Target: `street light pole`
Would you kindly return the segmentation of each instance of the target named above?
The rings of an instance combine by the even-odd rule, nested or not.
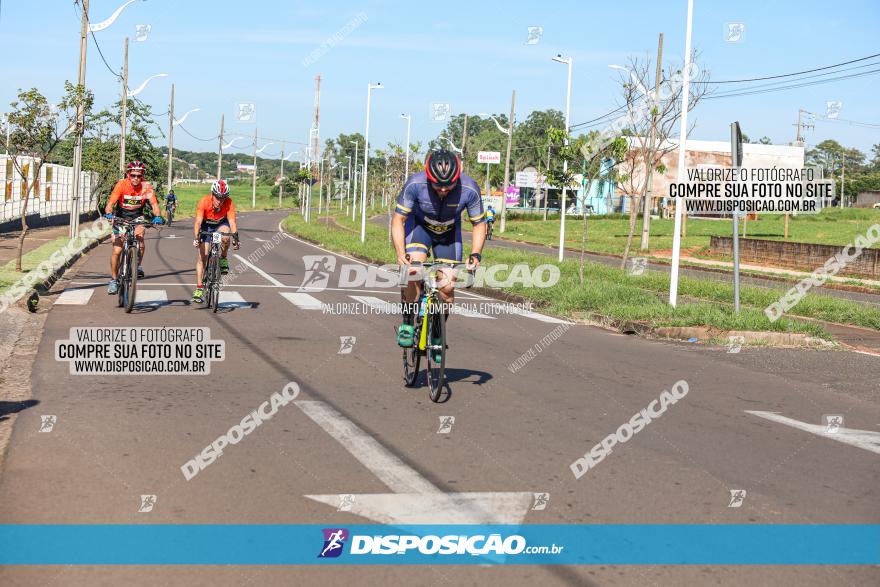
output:
[[[565,145],[568,145],[568,135],[570,123],[570,109],[571,91],[572,69],[572,57],[562,58],[561,54],[553,58],[553,60],[562,63],[567,64],[568,68],[565,123]],[[563,182],[560,206],[560,232],[558,261],[562,262],[564,255],[565,222],[566,212],[566,203],[567,183]],[[567,175],[568,165],[567,158],[563,159],[563,175]]]
[[[221,114],[221,123],[218,146],[218,154],[217,177],[217,181],[221,180],[222,168],[223,144],[224,139],[225,123],[225,114]]]
[[[680,135],[678,148],[677,175],[677,181],[682,184],[686,181],[685,158],[685,153],[687,137],[687,125],[689,98],[691,55],[692,21],[693,17],[693,0],[688,0],[686,32],[685,61],[683,69],[682,106],[681,104]],[[681,230],[683,209],[685,204],[684,200],[680,198],[676,201],[675,211],[671,275],[669,299],[670,306],[676,307],[677,301],[681,240]]]
[[[256,189],[257,167],[257,139],[258,141],[257,129],[255,129],[254,141],[253,146],[253,160],[254,164],[252,186],[252,208],[255,208],[256,204]]]
[[[174,108],[175,84],[172,83],[169,115],[169,139],[168,156],[167,179],[167,190],[170,191],[173,179],[173,142],[175,121]]]
[[[125,177],[126,142],[127,126],[127,110],[128,88],[128,58],[129,38],[127,36],[124,42],[124,57],[123,68],[122,91],[121,114],[121,130],[120,147],[119,176]]]
[[[407,120],[407,131],[405,147],[405,161],[404,184],[408,178],[409,158],[409,152],[411,121],[411,115],[407,114],[401,114],[401,117]]]
[[[354,221],[356,217],[357,202],[358,196],[358,159],[358,152],[359,144],[357,141],[353,141],[355,145],[355,154],[354,163],[355,169],[353,194],[352,207],[352,221]]]
[[[73,167],[73,193],[71,201],[69,237],[73,239],[79,236],[79,198],[81,186],[81,179],[82,155],[84,124],[84,107],[80,99],[77,110],[76,134]],[[78,84],[78,89],[84,90],[86,73],[86,66],[89,0],[82,0],[82,9],[80,53]]]
[[[510,171],[510,162],[512,146],[512,139],[515,116],[516,90],[513,90],[509,122],[507,148],[503,189],[501,208],[500,232],[504,234],[506,223],[506,202],[509,185]]]
[[[371,98],[372,89],[382,89],[381,83],[376,84],[368,84],[366,121],[365,130],[364,168],[362,179],[362,200],[361,205],[362,209],[361,226],[361,242],[365,242],[366,220],[366,202],[368,182],[369,137]]]

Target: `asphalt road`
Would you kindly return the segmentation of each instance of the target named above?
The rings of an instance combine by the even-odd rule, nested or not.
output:
[[[191,304],[195,257],[188,224],[150,233],[141,290],[145,301],[128,316],[106,294],[109,245],[99,245],[55,291],[31,377],[35,405],[19,413],[0,479],[0,523],[351,524],[393,520],[522,520],[526,523],[880,523],[880,408],[878,404],[879,359],[847,352],[746,348],[735,354],[725,348],[655,342],[527,314],[493,313],[481,297],[463,291],[456,299],[481,316],[450,317],[448,367],[452,393],[443,404],[432,404],[425,388],[407,390],[402,383],[400,352],[392,335],[399,318],[385,314],[330,314],[314,308],[315,300],[347,309],[399,299],[396,289],[335,286],[342,265],[355,262],[333,254],[337,265],[324,291],[299,291],[306,274],[303,256],[328,254],[313,245],[277,234],[283,212],[241,214],[242,258],[264,251],[225,287],[227,306],[216,314]],[[697,567],[642,566],[562,567],[319,567],[256,566],[160,567],[112,566],[7,567],[0,569],[2,585],[222,585],[277,584],[532,585],[879,584],[880,569],[868,567]],[[166,326],[210,328],[211,338],[225,341],[226,359],[213,363],[210,375],[142,376],[70,375],[68,363],[55,360],[55,341],[67,339],[73,326]],[[689,394],[578,480],[569,465],[681,379],[687,382]],[[300,396],[187,482],[182,465],[291,381],[299,383]],[[824,415],[843,414],[845,430],[836,436],[821,431]],[[537,343],[541,351],[514,373],[507,367]],[[534,492],[550,494],[546,509],[532,509]],[[40,432],[42,414],[57,416],[52,432]],[[356,495],[351,511],[339,511],[339,495]],[[157,496],[151,512],[139,512],[142,495]],[[740,507],[730,507],[732,490],[747,491]],[[346,337],[356,337],[350,353],[339,353]],[[450,429],[437,433],[447,416],[455,417]],[[552,343],[539,342],[553,331],[562,335]],[[242,262],[230,254],[234,270]]]

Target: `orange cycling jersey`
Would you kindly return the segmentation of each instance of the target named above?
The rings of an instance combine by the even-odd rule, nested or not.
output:
[[[220,205],[220,207],[215,209],[213,205],[213,195],[207,195],[200,200],[197,206],[196,214],[202,216],[204,224],[211,226],[216,226],[230,219],[235,220],[235,207],[230,196],[225,198]]]
[[[142,181],[138,187],[133,186],[128,178],[118,181],[113,190],[110,197],[110,201],[115,206],[115,215],[125,218],[135,218],[143,215],[145,206],[155,202],[155,193],[152,186],[149,182]]]

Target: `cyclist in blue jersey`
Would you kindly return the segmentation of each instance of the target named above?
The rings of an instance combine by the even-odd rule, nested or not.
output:
[[[429,153],[425,165],[425,171],[413,175],[408,178],[398,199],[392,223],[392,239],[400,266],[407,267],[413,263],[424,262],[431,251],[436,262],[462,263],[463,258],[462,225],[462,213],[466,211],[469,219],[473,225],[471,251],[466,266],[472,271],[479,266],[486,233],[486,225],[479,187],[475,180],[461,173],[461,165],[456,155],[446,150],[436,150]],[[406,347],[413,346],[414,313],[406,310],[403,317],[403,323],[398,330],[398,345]],[[402,292],[402,299],[407,308],[412,308],[420,295],[421,281],[410,277],[417,272],[408,270],[408,280]],[[441,301],[450,304],[454,301],[454,286],[455,276],[451,270],[443,270],[446,283],[440,290]]]

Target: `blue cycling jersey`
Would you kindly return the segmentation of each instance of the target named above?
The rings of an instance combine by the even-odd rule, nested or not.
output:
[[[485,221],[479,186],[473,179],[465,175],[461,175],[459,183],[446,197],[441,199],[429,184],[426,173],[422,172],[409,177],[397,201],[396,211],[407,218],[412,218],[419,224],[435,235],[444,235],[460,224],[462,211],[467,210],[468,217],[472,224],[478,224]]]

